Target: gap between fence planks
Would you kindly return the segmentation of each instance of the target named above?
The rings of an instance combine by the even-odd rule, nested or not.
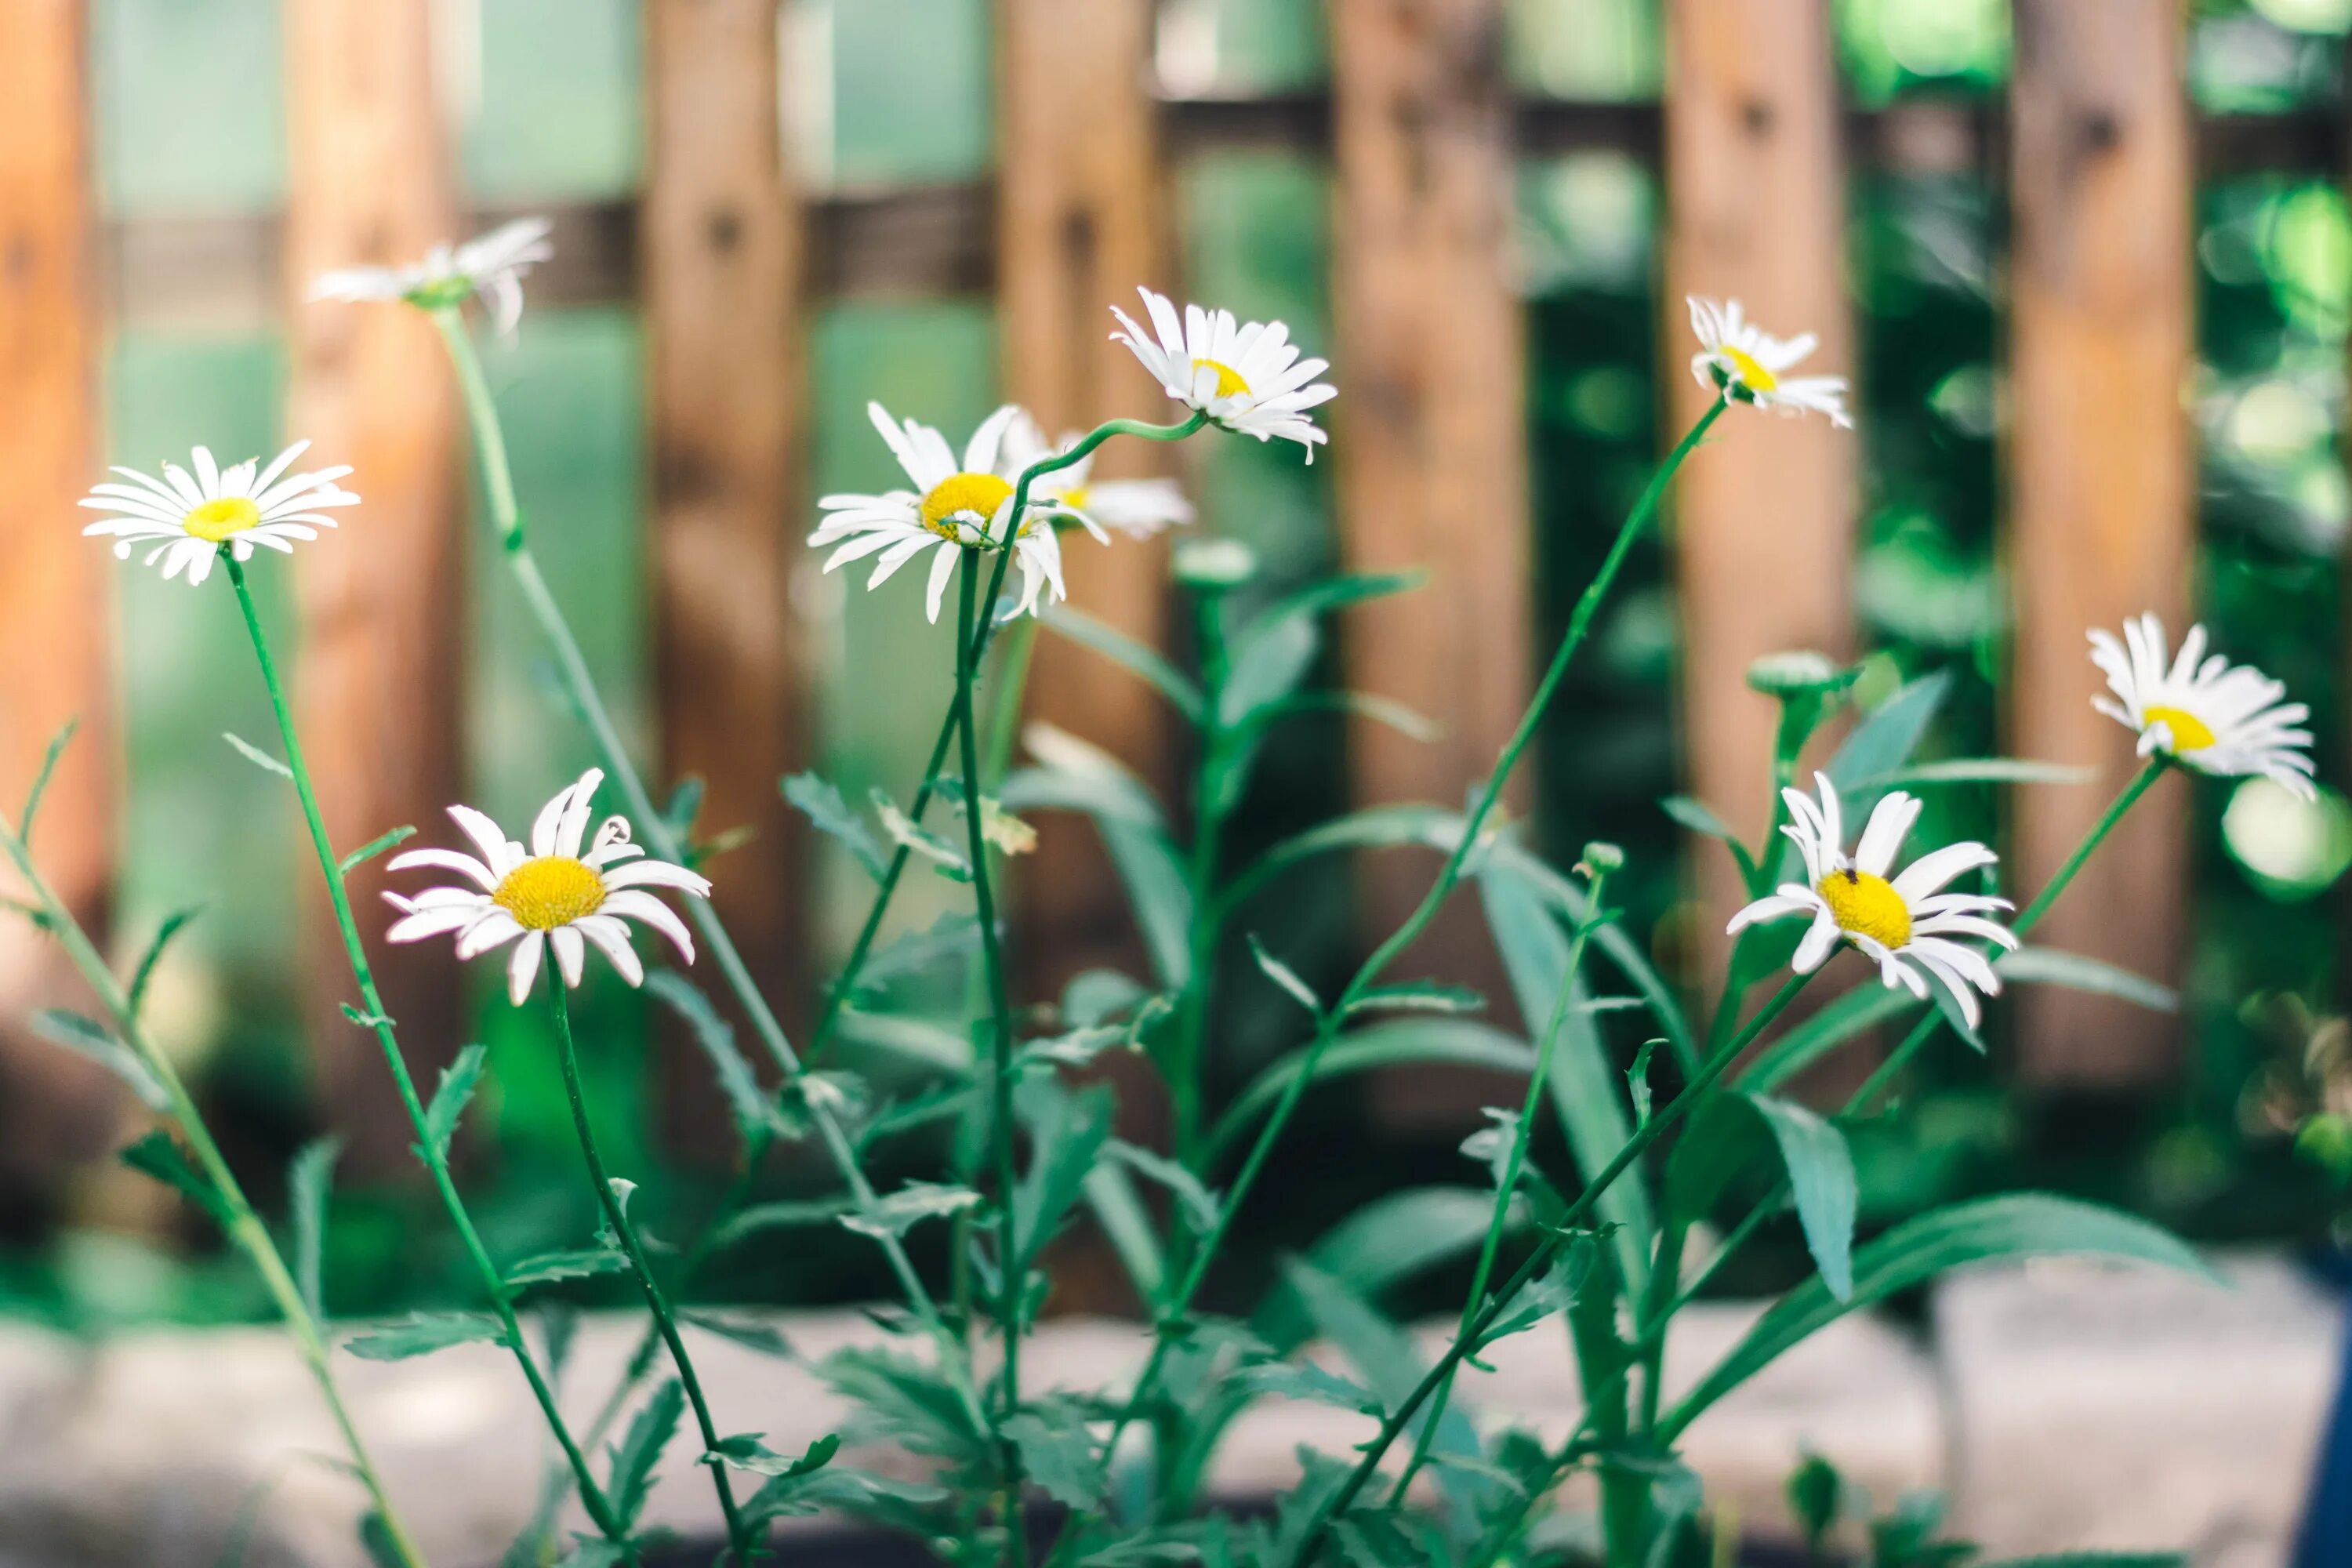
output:
[[[2012,113],[2011,573],[2017,608],[2011,728],[2017,755],[2098,766],[2101,783],[2091,788],[2024,787],[2016,794],[2014,887],[2038,889],[2094,821],[2133,765],[2129,735],[2088,708],[2102,680],[2087,660],[2084,632],[2152,608],[2179,642],[2191,565],[2192,454],[2182,400],[2191,355],[2191,155],[2180,7],[2138,0],[2018,0]],[[2095,954],[2167,982],[2177,978],[2184,943],[2186,783],[2175,779],[2150,793],[2049,913],[2036,942]],[[2042,1084],[2105,1089],[2164,1079],[2178,1067],[2179,1031],[2115,1000],[2041,986],[2020,997],[2020,1070]]]
[[[117,770],[108,649],[112,624],[112,560],[101,542],[79,537],[77,500],[98,476],[97,361],[85,7],[80,0],[11,0],[0,5],[0,96],[8,103],[12,125],[0,139],[0,541],[8,565],[0,574],[0,663],[16,674],[0,706],[0,807],[14,823],[54,731],[78,715],[82,728],[50,786],[38,818],[36,848],[46,875],[80,920],[102,929],[112,892],[112,814]],[[101,1148],[124,1108],[120,1085],[100,1068],[30,1034],[24,1020],[41,1003],[87,1006],[53,944],[14,914],[0,915],[0,1178],[9,1207]]]
[[[809,915],[804,830],[782,809],[778,782],[803,765],[810,719],[809,662],[789,593],[807,522],[803,441],[805,427],[804,229],[779,134],[780,41],[775,0],[649,0],[646,15],[649,153],[642,242],[653,458],[656,658],[665,778],[703,777],[702,836],[750,825],[757,836],[710,863],[715,903],[769,1000],[788,1021],[806,1012]],[[725,1126],[725,1112],[703,1060],[683,1039],[672,1041],[664,1078],[674,1143],[691,1149],[697,1131]]]
[[[289,323],[293,362],[288,431],[314,441],[304,465],[352,464],[346,484],[363,498],[339,532],[290,558],[300,616],[293,654],[298,718],[330,831],[339,850],[351,850],[399,824],[431,832],[447,804],[462,798],[459,681],[467,597],[457,486],[456,393],[442,346],[429,321],[413,310],[302,303],[308,279],[329,267],[404,262],[457,237],[448,153],[435,87],[429,8],[375,0],[303,0],[284,9],[289,171],[286,240]],[[348,1140],[347,1169],[360,1178],[413,1173],[409,1128],[373,1041],[339,1010],[356,997],[324,891],[304,847],[301,908],[307,1005],[326,1121]],[[353,874],[352,892],[382,991],[415,1075],[425,1083],[462,1042],[464,985],[442,952],[383,943],[381,858]],[[225,587],[217,613],[235,620]],[[287,832],[301,831],[289,798]]]
[[[1845,201],[1832,40],[1826,0],[1672,0],[1667,10],[1669,67],[1665,110],[1665,276],[1659,374],[1670,391],[1664,443],[1677,439],[1713,397],[1685,369],[1695,346],[1684,302],[1689,294],[1740,300],[1751,318],[1780,337],[1815,331],[1822,341],[1803,371],[1852,374],[1855,351],[1844,258]],[[1854,545],[1858,437],[1813,416],[1792,420],[1735,408],[1682,471],[1670,506],[1682,635],[1681,703],[1688,787],[1752,844],[1768,829],[1777,704],[1746,686],[1748,666],[1768,652],[1811,647],[1842,659],[1852,653],[1851,564]],[[1744,899],[1736,868],[1717,843],[1691,839],[1691,860],[1701,894],[1699,973],[1718,974],[1730,944],[1722,928]]]
[[[1512,264],[1515,162],[1499,0],[1351,0],[1331,9],[1335,141],[1334,377],[1343,393],[1329,407],[1342,559],[1351,572],[1428,571],[1427,586],[1351,612],[1342,625],[1348,686],[1403,703],[1444,726],[1433,744],[1364,721],[1349,735],[1357,801],[1457,803],[1487,773],[1523,710],[1530,684],[1532,593],[1526,449],[1524,321]],[[1436,921],[1406,963],[1496,987],[1496,959],[1469,900]],[[1427,889],[1432,868],[1419,857],[1361,857],[1363,934],[1375,941],[1395,928]],[[1509,791],[1514,803],[1535,798],[1524,772]]]

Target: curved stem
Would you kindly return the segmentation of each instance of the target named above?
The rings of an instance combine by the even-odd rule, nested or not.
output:
[[[30,890],[41,927],[55,936],[113,1022],[123,1041],[146,1068],[163,1093],[167,1112],[184,1136],[198,1165],[224,1205],[223,1226],[230,1240],[252,1261],[331,1412],[352,1464],[403,1562],[412,1568],[424,1568],[425,1560],[391,1500],[334,1380],[324,1334],[269,1233],[236,1180],[170,1058],[152,1042],[110,967],[71,912],[39,873],[27,847],[12,826],[0,819],[0,846]]]
[[[624,1251],[666,1344],[698,1428],[706,1455],[716,1455],[721,1444],[697,1373],[667,1302],[596,1146],[584,1101],[569,1015],[567,991],[551,948],[545,960],[545,976],[567,1098],[578,1140],[603,1215]],[[746,1568],[755,1561],[756,1541],[739,1510],[724,1464],[713,1462],[708,1466],[725,1518],[734,1564]]]
[[[488,1252],[456,1187],[445,1151],[427,1131],[425,1112],[380,994],[351,906],[344,874],[331,844],[289,703],[241,564],[224,548],[220,558],[232,584],[272,706],[291,777],[370,1031],[373,1034],[417,1140],[416,1148],[500,1324],[500,1338],[524,1374],[543,1417],[563,1451],[582,1490],[583,1501],[598,1531],[621,1549],[625,1561],[635,1562],[635,1554],[593,1480],[585,1458],[568,1429],[551,1390],[530,1353],[503,1279]]]

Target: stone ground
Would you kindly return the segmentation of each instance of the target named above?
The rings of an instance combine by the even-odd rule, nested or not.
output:
[[[1684,1451],[1746,1528],[1786,1530],[1780,1480],[1803,1450],[1826,1454],[1883,1502],[1913,1487],[1948,1491],[1961,1531],[2000,1554],[2080,1548],[2189,1547],[2200,1568],[2265,1568],[2284,1563],[2337,1371],[2341,1307],[2285,1263],[2250,1256],[2222,1260],[2229,1290],[2156,1271],[2058,1263],[1959,1275],[1937,1289],[1924,1336],[1860,1314],[1812,1339],[1710,1412],[1687,1435]],[[20,1326],[0,1329],[0,1568],[211,1568],[258,1485],[268,1483],[247,1562],[253,1568],[365,1568],[351,1531],[358,1493],[347,1477],[301,1457],[335,1451],[334,1436],[287,1342],[269,1329],[139,1333],[89,1345]],[[464,1568],[492,1564],[529,1512],[543,1445],[532,1405],[501,1352],[475,1344],[392,1365],[340,1357],[339,1372],[393,1489],[435,1563]],[[763,1430],[772,1447],[793,1452],[838,1424],[842,1406],[798,1366],[690,1330],[721,1430]],[[1484,1418],[1567,1432],[1579,1409],[1565,1336],[1539,1330],[1497,1345],[1493,1373],[1465,1375],[1461,1390]],[[1266,1400],[1232,1433],[1216,1471],[1222,1488],[1264,1493],[1296,1475],[1298,1445],[1342,1452],[1370,1424],[1320,1406]],[[1114,1387],[1131,1375],[1147,1345],[1133,1324],[1068,1319],[1048,1324],[1025,1361],[1045,1384]],[[1690,1382],[1736,1341],[1758,1309],[1726,1304],[1690,1310],[1671,1348],[1669,1379]],[[637,1321],[614,1316],[583,1322],[571,1382],[592,1397],[608,1385],[637,1334]],[[677,1444],[648,1512],[684,1531],[716,1533],[710,1491]],[[809,1358],[878,1334],[858,1313],[793,1313],[773,1321]]]

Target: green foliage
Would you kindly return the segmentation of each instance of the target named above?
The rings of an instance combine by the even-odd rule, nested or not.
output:
[[[124,1164],[177,1191],[201,1207],[225,1230],[236,1224],[236,1213],[228,1197],[192,1163],[173,1134],[158,1127],[122,1150],[119,1156]]]
[[[331,1186],[332,1168],[340,1153],[342,1141],[330,1134],[307,1143],[289,1164],[288,1184],[294,1273],[302,1299],[314,1317],[324,1318],[322,1274],[324,1247]]]
[[[483,1313],[419,1312],[407,1315],[404,1319],[359,1332],[345,1342],[344,1349],[362,1359],[387,1362],[404,1360],[466,1343],[496,1340],[502,1331],[497,1319]]]
[[[621,1442],[612,1449],[606,1490],[607,1500],[625,1528],[635,1527],[655,1482],[655,1472],[663,1451],[677,1433],[685,1406],[684,1392],[677,1379],[664,1381],[631,1420]]]
[[[50,1041],[101,1065],[123,1081],[148,1109],[160,1112],[169,1110],[170,1100],[163,1085],[145,1061],[98,1021],[65,1009],[50,1007],[37,1010],[31,1020],[34,1031]]]
[[[488,1047],[478,1043],[463,1047],[450,1066],[441,1070],[437,1088],[425,1110],[425,1145],[433,1160],[445,1159],[462,1115],[478,1088],[486,1063]]]
[[[851,809],[836,786],[814,773],[803,773],[781,780],[780,789],[787,802],[809,818],[812,826],[835,839],[868,875],[879,882],[887,872],[887,858],[862,817]]]

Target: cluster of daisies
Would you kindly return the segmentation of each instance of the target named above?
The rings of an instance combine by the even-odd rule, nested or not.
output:
[[[908,485],[882,492],[825,495],[812,545],[831,548],[824,571],[872,558],[871,588],[928,552],[926,610],[937,620],[948,581],[970,552],[1009,552],[1021,577],[1015,616],[1066,597],[1060,532],[1142,538],[1192,520],[1192,508],[1171,481],[1094,479],[1090,452],[1044,473],[1039,464],[1072,454],[1079,437],[1051,442],[1034,419],[1012,405],[996,409],[958,450],[937,430],[875,405],[867,412]],[[421,847],[394,858],[391,869],[453,871],[460,882],[389,897],[398,913],[393,941],[452,936],[461,960],[505,949],[509,994],[519,1005],[547,962],[577,986],[592,945],[633,985],[643,976],[629,921],[657,930],[691,963],[688,929],[650,889],[707,899],[710,884],[692,869],[645,858],[619,816],[587,832],[601,773],[592,769],[547,803],[524,846],[478,810],[453,805],[449,813],[474,851]],[[1816,793],[1783,792],[1804,876],[1739,910],[1730,930],[1801,913],[1811,921],[1790,962],[1808,973],[1846,944],[1876,963],[1884,982],[1924,997],[1939,985],[1971,1023],[2000,984],[1993,962],[2018,940],[1992,918],[2011,906],[1989,893],[1948,890],[1955,879],[1995,866],[1994,851],[1969,840],[1937,847],[1895,871],[1895,860],[1921,808],[1899,791],[1879,799],[1849,855],[1836,785],[1816,774]],[[2094,706],[2136,732],[2138,748],[2212,775],[2264,775],[2307,798],[2313,794],[2308,710],[2260,672],[2207,653],[2204,628],[2193,627],[2174,658],[2154,616],[2091,634],[2092,656],[2113,692]],[[292,471],[308,443],[295,442],[267,466],[251,459],[225,469],[200,446],[188,468],[163,463],[161,479],[123,468],[80,503],[107,515],[84,532],[112,537],[121,558],[143,542],[166,577],[203,583],[222,552],[242,563],[259,547],[289,552],[360,499],[341,485],[348,468]],[[1303,356],[1282,322],[1247,322],[1140,289],[1150,331],[1114,306],[1119,341],[1197,425],[1313,449],[1328,438],[1309,414],[1335,395],[1322,359]],[[440,311],[478,296],[499,331],[510,334],[520,318],[522,276],[552,255],[544,221],[524,219],[407,266],[336,270],[315,280],[312,299],[401,301]],[[1790,374],[1818,345],[1812,334],[1776,339],[1748,321],[1739,303],[1690,299],[1694,375],[1727,402],[1850,426],[1843,377]]]

